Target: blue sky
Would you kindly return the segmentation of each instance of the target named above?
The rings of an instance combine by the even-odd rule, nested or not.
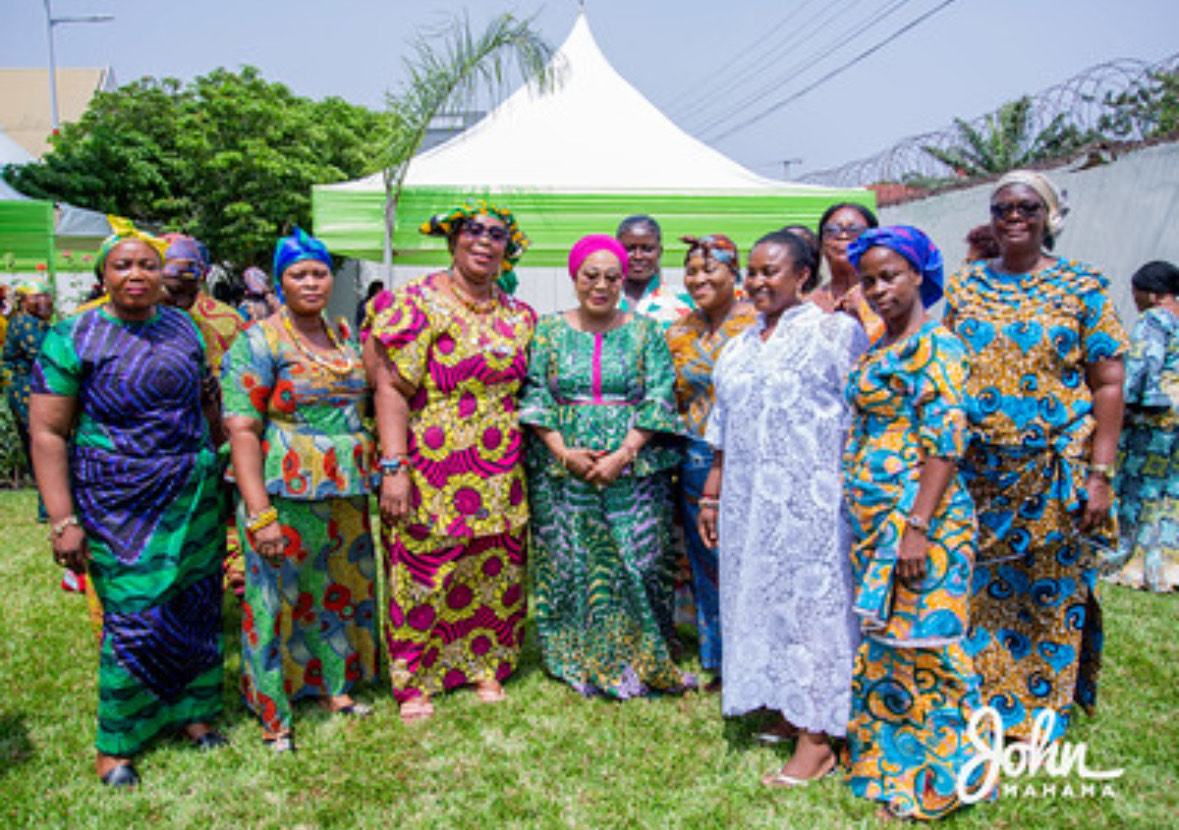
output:
[[[972,118],[1022,94],[1035,93],[1098,63],[1128,57],[1157,61],[1179,52],[1179,4],[1171,0],[957,0],[850,70],[772,115],[716,141],[714,146],[763,175],[781,176],[783,159],[797,159],[794,175],[869,156],[902,138],[948,125],[954,116]],[[381,106],[386,91],[397,89],[407,42],[420,30],[465,10],[476,23],[501,10],[532,16],[554,47],[564,39],[577,15],[577,0],[502,3],[387,0],[189,0],[183,3],[142,0],[54,0],[55,15],[111,12],[114,23],[60,26],[55,37],[60,66],[111,65],[121,83],[146,75],[188,78],[220,66],[256,65],[268,77],[311,97],[334,95],[369,106]],[[585,0],[589,21],[601,48],[622,75],[693,134],[710,140],[880,41],[943,0],[710,0]],[[44,66],[48,60],[43,0],[0,0],[0,63],[11,66]],[[587,130],[627,128],[604,113],[586,113]],[[869,18],[896,9],[853,40],[846,37]],[[760,100],[737,107],[746,96]]]

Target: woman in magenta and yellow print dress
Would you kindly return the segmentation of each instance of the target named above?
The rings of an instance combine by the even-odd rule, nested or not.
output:
[[[855,538],[852,554],[856,611],[864,634],[855,662],[851,722],[848,729],[849,783],[856,795],[880,802],[882,815],[935,820],[961,805],[956,789],[960,772],[975,753],[965,737],[971,714],[980,707],[979,680],[961,643],[968,630],[971,572],[975,551],[976,524],[973,503],[955,468],[969,437],[963,390],[968,373],[965,346],[925,311],[942,296],[941,254],[920,230],[904,226],[870,229],[849,246],[849,259],[856,266],[866,300],[885,323],[885,333],[850,373],[846,394],[856,416],[844,455],[844,482]]]
[[[501,290],[496,283],[528,245],[510,212],[480,201],[432,218],[422,226],[423,233],[446,236],[453,258],[452,267],[401,287],[374,323],[365,353],[373,378],[381,451],[381,509],[389,596],[387,638],[393,691],[406,721],[433,715],[432,695],[473,683],[481,701],[494,704],[505,696],[501,683],[515,670],[523,640],[526,608],[524,536],[528,519],[517,398],[527,370],[527,352],[537,320],[530,307]]]
[[[310,697],[335,714],[363,716],[372,709],[351,699],[352,687],[375,674],[376,637],[375,568],[368,507],[375,463],[373,440],[363,425],[360,409],[367,392],[364,368],[355,349],[321,317],[332,289],[331,258],[323,244],[298,229],[276,245],[275,267],[282,304],[277,312],[247,328],[233,344],[222,365],[224,412],[231,439],[234,473],[240,494],[238,520],[247,573],[243,607],[243,695],[263,724],[263,739],[275,752],[293,751],[292,701]]]
[[[1107,281],[1091,267],[1048,253],[1064,222],[1059,194],[1045,176],[1029,171],[1012,171],[999,180],[991,196],[992,223],[1001,251],[997,259],[972,263],[948,284],[946,322],[968,348],[971,370],[967,388],[973,438],[960,468],[976,505],[980,529],[967,648],[983,681],[983,702],[999,711],[1007,736],[1028,741],[1039,715],[1053,721],[1050,739],[1062,737],[1075,702],[1087,710],[1095,704],[1102,640],[1101,611],[1096,591],[1097,554],[1116,539],[1111,482],[1122,421],[1125,335],[1107,291]]]

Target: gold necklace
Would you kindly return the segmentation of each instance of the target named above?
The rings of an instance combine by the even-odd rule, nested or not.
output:
[[[485,300],[478,300],[474,298],[458,285],[453,275],[453,271],[447,271],[447,282],[451,292],[457,300],[469,310],[476,314],[486,314],[491,312],[495,309],[497,302],[497,288],[493,284],[490,297]]]
[[[342,376],[350,374],[357,368],[358,364],[337,338],[330,327],[321,315],[320,320],[333,347],[344,359],[343,366],[321,356],[304,344],[303,340],[293,326],[288,308],[284,306],[281,314],[285,328],[295,346],[308,360],[335,375]]]

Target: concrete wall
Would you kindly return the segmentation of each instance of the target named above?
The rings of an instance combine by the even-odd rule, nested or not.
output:
[[[1179,264],[1179,142],[1140,149],[1121,156],[1111,163],[1086,170],[1071,171],[1066,168],[1046,172],[1056,185],[1066,191],[1070,212],[1064,230],[1057,241],[1055,252],[1069,258],[1082,260],[1096,267],[1110,280],[1111,292],[1124,324],[1129,328],[1137,317],[1129,286],[1130,276],[1144,263],[1158,258]],[[927,232],[943,252],[948,272],[956,270],[964,260],[966,249],[965,237],[971,228],[989,221],[988,209],[992,183],[880,210],[880,217],[883,224],[912,224]]]

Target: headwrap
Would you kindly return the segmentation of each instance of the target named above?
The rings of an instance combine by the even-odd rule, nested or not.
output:
[[[1029,187],[1035,191],[1047,208],[1047,229],[1049,236],[1055,240],[1063,230],[1064,219],[1069,210],[1063,196],[1046,176],[1031,170],[1013,170],[1003,175],[996,184],[992,192],[992,198],[1001,189],[1009,185],[1020,184]]]
[[[163,236],[168,245],[164,255],[164,261],[178,259],[191,260],[195,265],[198,272],[197,279],[202,278],[209,270],[207,251],[194,237],[174,233]]]
[[[701,251],[706,259],[711,258],[715,261],[728,266],[735,274],[739,274],[740,269],[738,248],[730,238],[722,234],[713,234],[698,238],[690,235],[681,236],[681,241],[688,244],[689,248],[685,257],[685,264],[697,251]]]
[[[137,239],[144,242],[157,252],[162,262],[167,248],[167,241],[152,235],[138,230],[130,220],[113,215],[108,215],[107,219],[114,232],[103,241],[95,258],[95,274],[101,281],[105,261],[112,249],[120,243],[132,239]]]
[[[513,214],[508,210],[480,199],[468,201],[447,213],[436,214],[419,226],[419,231],[424,235],[452,237],[458,230],[463,222],[481,215],[495,216],[503,222],[509,233],[504,255],[501,265],[501,276],[496,280],[501,289],[508,293],[513,293],[518,283],[518,279],[514,272],[515,266],[526,250],[531,245],[531,241],[521,230]]]
[[[269,278],[263,270],[255,266],[251,266],[244,270],[242,277],[247,295],[257,297],[263,297],[271,291],[271,286]]]
[[[1144,292],[1173,295],[1179,295],[1179,269],[1174,264],[1164,261],[1151,261],[1140,268],[1133,274],[1131,281],[1133,288]]]
[[[616,239],[612,236],[604,234],[591,234],[580,239],[572,248],[569,255],[568,268],[571,277],[575,278],[581,266],[588,257],[599,251],[606,250],[615,255],[619,261],[624,278],[628,272],[628,257],[625,247]]]
[[[281,286],[282,276],[289,267],[301,261],[314,260],[325,264],[330,270],[333,266],[331,256],[325,244],[306,233],[296,226],[291,235],[281,238],[276,244],[273,262],[273,272],[275,276],[275,290],[279,300],[285,302]]]
[[[847,250],[848,259],[857,270],[860,259],[872,247],[885,247],[903,256],[923,278],[920,289],[923,305],[927,308],[933,305],[942,297],[944,280],[943,261],[940,251],[923,231],[911,226],[895,225],[869,229],[850,244]]]
[[[31,280],[19,282],[15,289],[15,294],[18,298],[30,296],[43,293],[48,293],[48,287],[42,282]]]

